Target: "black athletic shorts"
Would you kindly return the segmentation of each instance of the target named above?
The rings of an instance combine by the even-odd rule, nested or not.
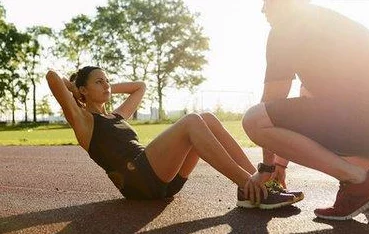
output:
[[[171,197],[180,191],[187,180],[178,175],[169,183],[165,183],[156,175],[151,166],[144,151],[132,160],[127,163],[127,169],[124,175],[124,186],[120,191],[126,199],[143,200],[163,199],[164,198]]]
[[[301,97],[299,98],[293,98],[265,103],[266,110],[274,126],[290,130],[301,134],[315,141],[331,151],[341,156],[365,156],[369,157],[369,102],[343,102],[339,103],[333,100],[326,100],[318,98],[307,98]]]

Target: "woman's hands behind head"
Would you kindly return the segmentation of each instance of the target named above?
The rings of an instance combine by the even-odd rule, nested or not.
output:
[[[83,100],[82,102],[83,97],[80,92],[78,88],[76,86],[75,82],[72,82],[65,78],[63,78],[63,81],[68,90],[73,94],[73,96],[77,103],[80,107],[84,106]]]

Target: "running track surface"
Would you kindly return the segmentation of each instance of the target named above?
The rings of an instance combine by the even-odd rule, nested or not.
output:
[[[338,188],[338,182],[324,174],[291,163],[288,169],[287,182],[290,189],[299,189],[305,192],[305,199],[295,205],[277,210],[265,211],[257,209],[242,209],[236,207],[236,185],[213,169],[206,163],[201,161],[181,192],[173,200],[161,201],[126,201],[108,179],[103,170],[98,167],[79,146],[33,147],[29,146],[19,147],[0,147],[0,233],[369,233],[368,214],[361,214],[349,222],[325,221],[316,218],[313,213],[314,208],[332,205]],[[261,159],[261,148],[249,148],[245,150],[255,166]]]

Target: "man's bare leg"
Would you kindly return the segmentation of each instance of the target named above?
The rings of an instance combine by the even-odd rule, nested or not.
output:
[[[366,179],[366,170],[363,168],[350,163],[322,146],[316,142],[298,133],[282,128],[274,127],[266,111],[264,103],[261,103],[253,107],[248,110],[243,121],[243,125],[247,134],[256,144],[273,152],[285,158],[286,159],[307,167],[318,170],[334,177],[341,181],[345,181],[355,183],[360,183]]]

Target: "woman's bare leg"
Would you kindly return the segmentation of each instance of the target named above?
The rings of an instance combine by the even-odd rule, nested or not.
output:
[[[235,162],[245,170],[251,174],[253,174],[256,172],[256,168],[252,164],[240,146],[227,130],[226,130],[217,117],[210,113],[205,113],[201,115],[204,120],[209,128],[218,140],[223,146]]]
[[[188,178],[191,173],[197,164],[199,160],[199,157],[196,151],[192,148],[186,156],[186,157],[178,173],[182,178]]]
[[[211,113],[204,113],[199,115],[202,117],[206,124],[214,135],[226,150],[235,162],[244,169],[251,174],[253,174],[256,172],[256,168],[253,166],[240,146],[230,134],[224,127],[216,116]],[[192,172],[198,161],[199,157],[196,151],[192,148],[187,155],[185,160],[179,172],[178,172],[180,176],[184,178],[188,178],[189,174]]]
[[[236,163],[211,131],[202,117],[196,114],[189,114],[161,134],[150,143],[145,150],[150,163],[159,178],[166,182],[171,181],[181,168],[187,156],[192,148],[207,162],[224,175],[240,186],[244,186],[250,175],[250,174]]]

